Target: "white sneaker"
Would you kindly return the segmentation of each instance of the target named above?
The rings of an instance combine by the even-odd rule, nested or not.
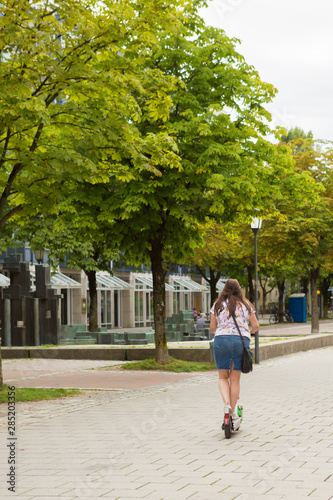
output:
[[[240,417],[235,413],[233,413],[232,416],[232,426],[234,431],[235,431],[239,430],[241,421]]]
[[[224,405],[224,412],[227,413],[231,413],[229,414],[233,413],[231,411],[231,406],[227,404],[228,405]]]

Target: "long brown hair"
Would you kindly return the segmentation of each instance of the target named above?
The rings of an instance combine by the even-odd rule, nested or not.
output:
[[[236,307],[238,302],[240,302],[245,305],[250,313],[252,304],[248,300],[243,298],[241,287],[236,279],[228,279],[225,284],[223,289],[214,305],[214,311],[216,316],[222,311],[224,307],[224,303],[228,302],[227,303],[227,307],[229,311],[229,317],[235,314]]]

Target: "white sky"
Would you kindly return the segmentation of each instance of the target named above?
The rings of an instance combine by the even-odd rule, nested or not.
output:
[[[254,66],[259,73],[262,80],[273,84],[279,91],[274,100],[267,108],[272,114],[272,126],[280,125],[288,129],[294,126],[299,126],[307,132],[311,129],[315,139],[333,140],[333,61],[333,2],[329,0],[281,0],[277,2],[272,0],[210,0],[208,9],[203,9],[201,13],[208,24],[223,29],[229,37],[239,38],[242,43],[237,48],[248,63]]]

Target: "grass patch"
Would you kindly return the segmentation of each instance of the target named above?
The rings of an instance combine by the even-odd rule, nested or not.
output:
[[[15,401],[18,402],[32,401],[47,400],[53,399],[61,397],[74,396],[80,393],[80,391],[76,389],[51,389],[29,388],[15,388]],[[0,390],[0,403],[8,403],[8,385],[5,384]]]
[[[266,338],[265,340],[261,339],[259,339],[259,345],[266,343],[268,343],[278,341],[285,340],[289,340],[292,338],[290,337],[275,337],[273,338]],[[255,342],[251,343],[251,347],[255,345]]]
[[[179,373],[182,372],[190,372],[207,371],[211,370],[216,369],[215,365],[208,362],[193,362],[181,360],[170,357],[170,361],[163,363],[158,363],[153,359],[147,359],[140,361],[132,362],[123,364],[122,368],[126,370],[150,370],[167,371]]]

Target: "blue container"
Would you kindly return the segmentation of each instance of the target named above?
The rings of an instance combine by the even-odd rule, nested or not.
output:
[[[307,320],[306,305],[306,294],[302,293],[295,293],[289,296],[289,312],[293,318],[295,322],[300,322],[298,323],[306,322]]]

